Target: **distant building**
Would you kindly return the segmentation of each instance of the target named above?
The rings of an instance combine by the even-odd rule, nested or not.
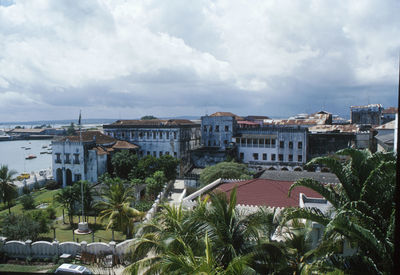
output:
[[[151,155],[155,157],[160,157],[163,155],[170,155],[182,161],[178,173],[183,174],[190,168],[190,150],[194,149],[200,146],[200,125],[189,120],[179,119],[161,120],[155,119],[153,120],[119,120],[111,124],[103,125],[104,132],[109,136],[136,144],[140,147],[138,154],[142,157],[147,155]]]
[[[202,145],[205,147],[217,147],[223,150],[228,147],[236,130],[238,126],[236,121],[243,121],[244,119],[232,113],[228,112],[217,112],[209,116],[205,116],[201,117],[201,135]]]
[[[394,136],[396,125],[396,120],[393,120],[385,124],[379,126],[374,129],[377,133],[374,138],[375,138],[376,142],[376,150],[379,152],[390,152],[394,150],[394,142],[395,138]]]
[[[382,105],[378,104],[368,104],[370,105],[360,106],[351,106],[351,123],[354,124],[364,124],[375,125],[379,125],[381,124],[381,120],[383,108]]]
[[[382,124],[388,123],[389,122],[395,120],[398,109],[395,107],[390,107],[388,108],[383,110],[382,113]]]
[[[307,129],[296,127],[283,127],[272,126],[268,127],[260,127],[255,129],[243,128],[237,130],[233,138],[233,141],[236,146],[239,160],[244,163],[248,164],[253,167],[284,170],[302,170],[303,165],[306,163],[307,153]]]
[[[139,147],[124,141],[119,141],[98,131],[89,131],[87,132],[82,132],[81,136],[69,136],[56,138],[52,142],[52,167],[54,179],[64,187],[80,180],[87,180],[91,182],[97,182],[99,176],[108,171],[112,153],[119,150],[129,150],[136,151]]]

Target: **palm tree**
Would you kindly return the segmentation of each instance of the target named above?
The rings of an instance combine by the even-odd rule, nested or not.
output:
[[[146,214],[135,209],[130,206],[131,202],[134,200],[133,196],[133,189],[131,186],[127,187],[119,178],[110,180],[106,187],[103,191],[102,198],[103,200],[97,202],[96,205],[101,210],[100,215],[100,220],[108,219],[108,223],[106,229],[119,230],[127,234],[129,238],[133,232],[133,228],[134,222],[142,218]]]
[[[63,205],[63,224],[64,222],[64,209],[67,209],[68,212],[69,222],[72,227],[73,222],[73,218],[75,202],[79,200],[80,192],[77,192],[76,188],[74,188],[71,186],[66,186],[66,187],[60,190],[55,196],[55,200]]]
[[[18,196],[15,185],[12,183],[14,179],[12,178],[18,173],[14,170],[9,170],[7,165],[1,165],[0,170],[0,192],[1,200],[7,205],[9,212],[11,215],[11,211],[12,201]]]
[[[307,219],[321,224],[325,226],[323,242],[327,242],[340,236],[351,242],[355,243],[358,249],[357,254],[346,259],[337,253],[333,253],[329,260],[331,262],[343,262],[343,269],[362,262],[364,266],[369,266],[372,270],[376,269],[385,272],[389,272],[392,265],[394,212],[393,203],[396,165],[394,155],[390,153],[378,153],[372,154],[366,150],[345,149],[337,152],[335,156],[315,158],[307,165],[326,165],[338,178],[341,184],[335,185],[325,185],[310,179],[301,179],[292,185],[289,192],[297,186],[304,186],[314,190],[320,194],[331,203],[334,209],[334,217],[323,213],[317,209],[307,209],[303,208],[291,209],[286,212],[285,221],[297,218]],[[345,157],[346,161],[340,161],[339,157]]]
[[[271,255],[271,260],[275,254],[277,260],[271,266],[283,263],[283,253],[273,242],[266,244],[270,239],[271,227],[262,225],[270,223],[273,227],[270,215],[262,215],[266,212],[261,212],[249,215],[245,215],[236,209],[236,189],[233,189],[229,201],[223,193],[212,194],[203,200],[199,199],[196,207],[191,210],[184,209],[180,206],[163,205],[161,213],[152,220],[142,226],[134,243],[132,265],[125,271],[134,274],[140,273],[147,274],[188,274],[192,273],[199,274],[203,272],[207,274],[254,274],[257,270],[264,271],[266,255]]]

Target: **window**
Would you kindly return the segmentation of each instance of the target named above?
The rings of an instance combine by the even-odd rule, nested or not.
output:
[[[168,151],[166,151],[166,155],[170,155],[170,152]]]
[[[271,154],[271,161],[275,161],[276,159],[276,155],[275,154]]]
[[[292,149],[293,149],[293,142],[291,140],[289,143],[289,148]]]
[[[61,163],[61,159],[60,156],[61,154],[60,153],[56,153],[56,158],[55,162],[57,163]]]
[[[175,131],[174,133],[174,139],[178,138],[177,137],[177,135]]]
[[[225,132],[228,132],[229,130],[229,126],[227,124],[225,127]]]
[[[280,141],[280,148],[284,148],[284,141]]]
[[[279,154],[279,155],[278,158],[279,156],[279,161],[283,161],[283,154]]]
[[[164,154],[163,153],[161,150],[159,153],[159,157],[160,157]]]
[[[174,157],[177,158],[177,152],[174,152]]]
[[[147,132],[147,138],[150,139],[150,132]]]
[[[166,139],[169,139],[169,132],[166,132]]]
[[[203,126],[203,131],[206,132],[207,132],[207,126]]]
[[[259,139],[259,147],[264,147],[264,142],[266,141],[263,139]]]
[[[147,155],[150,155],[150,151],[147,151]]]
[[[125,138],[125,132],[122,132],[121,134],[122,138]]]
[[[156,139],[156,132],[154,130],[153,135],[153,139]]]
[[[65,162],[66,164],[70,164],[71,163],[70,160],[70,155],[71,154],[67,153],[65,155]]]
[[[294,155],[290,154],[288,156],[288,161],[293,161],[293,156]]]
[[[211,146],[211,141],[209,139],[208,144],[208,146]]]
[[[258,153],[253,153],[253,158],[254,160],[258,160]]]
[[[227,145],[228,143],[228,141],[226,140],[224,140],[224,144]]]
[[[240,144],[240,138],[236,138],[236,143],[239,144]]]
[[[74,164],[80,164],[79,158],[79,154],[74,154]]]
[[[209,132],[212,132],[212,126],[209,126]]]
[[[216,125],[215,128],[215,132],[219,132],[219,125]]]
[[[298,162],[302,162],[302,155],[298,155]]]
[[[157,152],[155,151],[153,151],[153,156],[156,157],[157,157]]]
[[[263,153],[263,160],[267,160],[267,154],[265,153]]]
[[[75,174],[74,177],[74,181],[77,182],[81,180],[81,174]]]
[[[244,158],[244,153],[242,152],[240,152],[240,159],[243,160]]]
[[[302,149],[302,142],[300,142],[302,141],[298,142],[298,149]]]
[[[277,140],[273,139],[271,141],[271,147],[274,148],[275,148],[276,141]]]
[[[160,139],[164,138],[163,137],[163,132],[160,132],[159,135]]]
[[[141,132],[139,132],[139,138],[142,139],[143,137],[143,133]]]

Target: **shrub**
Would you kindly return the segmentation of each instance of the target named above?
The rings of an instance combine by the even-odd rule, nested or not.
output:
[[[153,205],[154,201],[148,200],[143,200],[136,202],[134,206],[134,208],[142,212],[148,212],[146,211],[150,210],[151,206]]]
[[[61,184],[60,184],[53,180],[48,180],[46,183],[45,188],[49,190],[53,190],[57,189],[61,187]]]
[[[24,194],[20,199],[20,201],[23,207],[23,209],[27,210],[35,208],[34,199],[31,194]]]
[[[24,215],[17,215],[12,213],[4,217],[2,224],[3,224],[2,229],[2,235],[6,237],[10,240],[20,240],[24,241],[28,239],[35,241],[38,237],[40,233],[40,224],[29,217]]]
[[[38,181],[35,181],[34,186],[34,190],[39,190],[40,189],[40,185]]]
[[[25,185],[22,190],[23,191],[23,195],[24,193],[25,195],[30,193],[31,192],[28,186]]]
[[[56,218],[56,211],[53,207],[49,206],[49,207],[45,209],[47,216],[48,214],[49,219],[53,219],[52,220]]]

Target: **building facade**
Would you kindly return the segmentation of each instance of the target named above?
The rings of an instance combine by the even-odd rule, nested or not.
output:
[[[252,167],[260,167],[268,169],[281,170],[301,170],[307,159],[307,146],[308,142],[307,137],[308,130],[300,127],[282,127],[271,126],[267,127],[260,127],[256,129],[238,129],[235,134],[232,140],[237,148],[237,154],[240,161],[247,164]]]
[[[370,105],[360,106],[351,106],[351,123],[354,124],[364,124],[375,125],[379,125],[381,124],[381,120],[383,108],[382,105],[378,104],[368,104]]]
[[[223,150],[228,147],[237,128],[237,122],[244,119],[232,113],[228,112],[218,112],[209,116],[205,116],[201,117],[201,139],[203,147],[217,147]]]
[[[107,163],[109,153],[116,141],[116,140],[97,131],[91,131],[87,132],[83,132],[80,136],[71,136],[58,138],[52,141],[52,167],[54,179],[64,187],[80,180],[86,180],[92,182],[97,182],[99,176],[107,172]]]
[[[103,125],[104,132],[109,136],[118,139],[127,141],[135,144],[140,147],[138,154],[141,157],[148,155],[159,157],[163,155],[170,155],[182,161],[179,169],[180,174],[184,173],[190,166],[190,150],[194,149],[200,146],[200,125],[188,120],[181,120],[177,119],[165,120],[153,119],[155,120],[119,120],[111,124]]]

